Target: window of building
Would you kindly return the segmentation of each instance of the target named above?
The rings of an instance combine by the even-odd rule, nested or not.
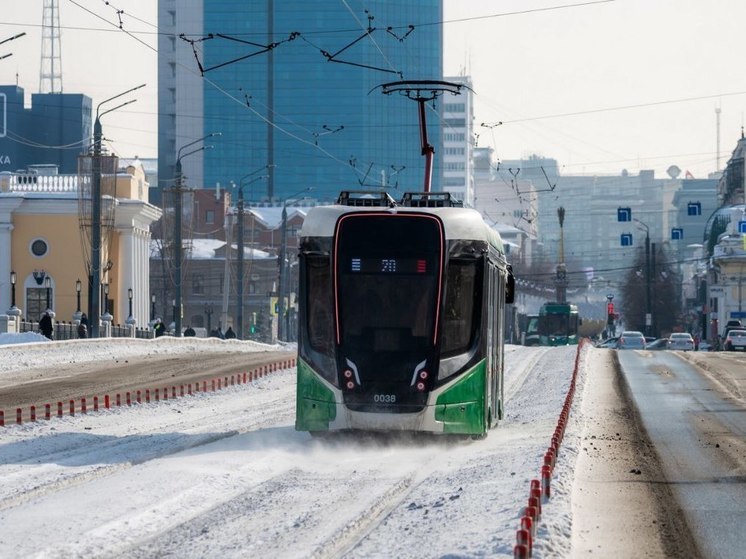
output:
[[[463,162],[448,162],[444,163],[444,169],[447,171],[461,171],[465,170],[465,163]]]
[[[28,319],[33,321],[37,321],[41,318],[42,314],[46,309],[46,288],[37,288],[33,287],[26,289],[26,293],[25,312]]]
[[[464,118],[445,118],[444,121],[446,125],[452,127],[461,128],[465,127],[466,121]]]
[[[204,293],[204,276],[201,274],[192,274],[192,292],[195,294],[200,294]]]
[[[444,108],[445,112],[461,112],[461,113],[465,112],[465,104],[463,103],[445,103]]]
[[[447,186],[465,186],[465,182],[463,177],[445,177],[444,180],[444,185]]]
[[[215,214],[214,210],[206,210],[205,213],[205,224],[214,224],[215,222]]]
[[[444,140],[447,141],[460,142],[464,142],[465,140],[465,134],[463,133],[445,133],[444,136]]]
[[[444,149],[444,154],[447,155],[465,155],[465,148],[453,147],[447,147],[445,148]]]
[[[30,246],[30,250],[32,254],[36,257],[42,257],[46,255],[48,251],[48,245],[46,241],[42,239],[37,238],[32,241]]]

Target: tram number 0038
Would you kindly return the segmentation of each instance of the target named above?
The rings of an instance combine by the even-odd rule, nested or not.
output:
[[[382,403],[391,404],[396,402],[396,394],[376,394],[372,396],[375,403]]]

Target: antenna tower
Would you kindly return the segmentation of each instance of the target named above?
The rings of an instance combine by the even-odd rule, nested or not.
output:
[[[39,93],[62,93],[61,52],[59,9],[59,2],[55,0],[44,0],[43,10],[42,33],[41,63],[39,87]]]

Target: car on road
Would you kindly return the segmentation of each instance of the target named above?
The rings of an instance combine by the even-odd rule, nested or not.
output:
[[[724,328],[723,335],[724,340],[728,335],[731,330],[741,330],[745,329],[740,320],[736,319],[732,319],[727,322]]]
[[[646,341],[644,335],[638,331],[624,331],[621,336],[620,336],[616,346],[617,349],[646,349]]]
[[[695,346],[694,340],[691,334],[686,332],[675,332],[669,335],[669,349],[676,350],[693,351]]]
[[[668,346],[669,342],[668,338],[659,338],[649,343],[646,343],[646,350],[665,350],[669,348]]]
[[[746,330],[733,329],[729,331],[725,339],[724,346],[725,351],[731,351],[742,350],[746,351]]]

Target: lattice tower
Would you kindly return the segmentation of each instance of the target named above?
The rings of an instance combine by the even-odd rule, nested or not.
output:
[[[55,0],[44,0],[43,11],[42,34],[41,63],[39,87],[39,93],[62,93],[61,41],[60,34],[59,1]]]

